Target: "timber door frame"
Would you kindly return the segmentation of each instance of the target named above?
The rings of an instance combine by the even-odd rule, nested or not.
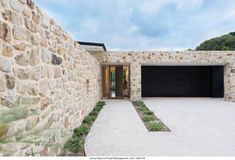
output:
[[[130,79],[130,75],[131,77],[130,70],[130,65],[126,64],[103,64],[101,65],[102,71],[102,86],[103,96],[104,98],[113,99],[119,99],[130,98],[130,85],[131,87],[130,82],[131,84]],[[128,96],[123,96],[125,95],[119,96],[111,97],[111,85],[110,81],[111,83],[110,71],[110,67],[115,67],[116,70],[116,67],[123,67],[122,70],[124,67],[128,67]],[[115,78],[116,81],[119,78]],[[116,89],[115,92],[117,92]],[[123,80],[123,77],[122,78]],[[115,86],[116,88],[116,85]]]

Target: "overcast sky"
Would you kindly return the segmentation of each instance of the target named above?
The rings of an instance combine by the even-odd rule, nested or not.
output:
[[[57,23],[63,27],[75,40],[95,42],[101,42],[105,43],[108,50],[185,50],[190,48],[194,49],[199,44],[205,40],[214,37],[234,31],[235,31],[235,0],[35,0],[36,3],[51,17],[55,19]]]

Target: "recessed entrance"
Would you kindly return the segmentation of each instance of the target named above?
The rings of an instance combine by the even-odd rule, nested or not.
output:
[[[129,72],[130,74],[129,66],[117,65],[107,65],[103,66],[103,96],[109,98],[120,98],[129,97],[130,84],[129,81]]]

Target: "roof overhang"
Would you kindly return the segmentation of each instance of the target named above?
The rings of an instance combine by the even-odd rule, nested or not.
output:
[[[107,51],[107,50],[104,43],[100,43],[90,42],[86,42],[78,41],[78,43],[88,51]]]

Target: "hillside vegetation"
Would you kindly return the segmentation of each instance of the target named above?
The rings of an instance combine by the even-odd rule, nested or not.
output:
[[[224,50],[222,51],[231,50],[235,50],[235,32],[231,32],[231,33],[224,35],[223,35],[219,37],[213,38],[209,40],[207,40],[199,45],[200,46],[196,47],[196,50],[203,50],[201,51],[213,50],[217,51]]]

